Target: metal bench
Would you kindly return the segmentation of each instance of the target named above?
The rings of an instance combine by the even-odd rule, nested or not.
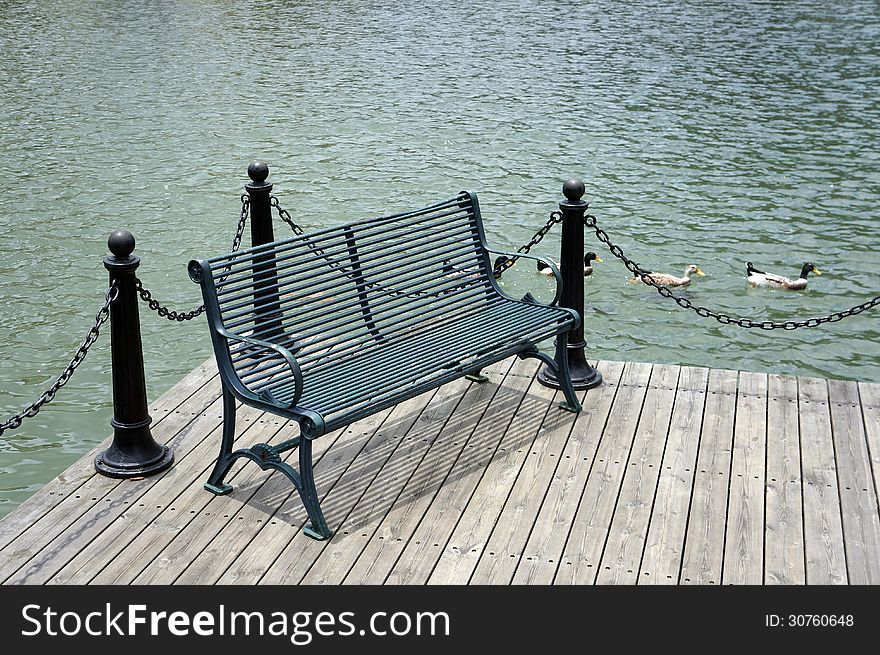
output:
[[[529,295],[520,301],[503,293],[495,280],[489,252],[510,256],[487,247],[476,194],[463,192],[456,197],[419,210],[347,224],[188,264],[191,279],[200,284],[223,389],[224,422],[220,454],[205,488],[219,495],[232,490],[223,480],[235,459],[246,458],[287,475],[298,491],[312,523],[303,530],[318,540],[332,536],[322,513],[313,477],[312,439],[465,375],[482,382],[481,368],[515,354],[544,360],[562,382],[566,410],[580,412],[580,404],[571,384],[567,358],[567,333],[579,324],[578,312],[557,306],[561,290],[561,276],[549,260],[557,281],[557,296],[550,305],[539,304]],[[276,445],[259,444],[233,451],[236,400],[300,423],[300,436]],[[535,344],[556,335],[556,358],[540,352]],[[298,446],[299,470],[283,461],[280,454]]]

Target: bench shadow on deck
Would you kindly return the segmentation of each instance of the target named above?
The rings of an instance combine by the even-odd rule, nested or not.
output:
[[[98,447],[0,522],[0,579],[6,584],[216,584],[835,584],[880,582],[880,522],[876,486],[880,463],[880,385],[652,364],[598,362],[607,383],[582,394],[584,409],[577,417],[556,407],[561,396],[535,382],[536,362],[510,359],[488,368],[489,384],[459,380],[315,441],[317,487],[334,538],[318,543],[301,533],[306,515],[287,480],[238,461],[228,477],[236,491],[218,498],[201,489],[218,447],[221,417],[216,369],[207,361],[151,406],[156,440],[172,444],[177,458],[173,469],[155,478],[122,482],[95,475],[91,462]],[[278,442],[296,433],[295,426],[248,408],[240,408],[238,443]]]

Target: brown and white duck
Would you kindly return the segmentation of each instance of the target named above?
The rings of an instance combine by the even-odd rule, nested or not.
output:
[[[669,287],[685,286],[690,284],[691,280],[691,275],[704,276],[705,274],[697,265],[692,264],[686,267],[683,276],[679,277],[674,275],[663,273],[658,273],[647,271],[645,277],[657,284]],[[637,277],[629,280],[629,283],[637,283],[646,281],[641,277]]]

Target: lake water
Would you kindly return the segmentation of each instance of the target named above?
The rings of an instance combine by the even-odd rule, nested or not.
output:
[[[200,300],[184,269],[190,257],[225,253],[233,236],[247,164],[257,157],[269,161],[276,194],[306,230],[426,204],[467,188],[479,192],[490,242],[508,250],[526,242],[560,200],[561,181],[576,174],[587,182],[586,199],[612,237],[645,268],[678,273],[693,261],[707,273],[684,293],[695,302],[734,314],[777,320],[821,315],[868,300],[880,290],[880,13],[875,2],[594,2],[506,1],[455,3],[393,2],[161,2],[55,0],[50,3],[0,1],[0,145],[5,183],[0,199],[0,415],[4,419],[35,399],[60,371],[91,324],[106,289],[106,237],[119,226],[136,234],[141,278],[160,300],[184,310]],[[880,381],[877,310],[817,329],[770,333],[726,327],[683,310],[646,287],[626,284],[627,270],[608,255],[586,285],[588,356]],[[105,333],[71,382],[39,416],[0,438],[0,515],[6,513],[110,433],[109,341]],[[148,386],[152,400],[211,354],[204,319],[181,325],[158,318],[141,307]],[[824,272],[801,294],[747,288],[744,263],[792,275],[809,259]],[[503,278],[510,292],[551,294],[550,282],[522,263]],[[536,250],[559,256],[558,228]]]

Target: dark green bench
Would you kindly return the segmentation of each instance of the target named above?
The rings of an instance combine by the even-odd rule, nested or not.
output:
[[[311,441],[328,432],[466,375],[481,381],[480,368],[513,355],[538,358],[552,367],[563,384],[565,410],[580,411],[580,404],[570,381],[567,358],[567,334],[580,320],[576,312],[556,306],[561,292],[561,276],[549,260],[557,279],[557,294],[551,306],[537,303],[530,295],[520,301],[504,294],[495,279],[482,224],[476,194],[464,192],[454,198],[416,211],[351,223],[189,264],[189,276],[201,285],[213,346],[223,386],[224,422],[220,455],[205,487],[218,495],[232,490],[223,480],[234,460],[243,457],[288,476],[298,491],[312,523],[303,530],[317,540],[330,537],[314,484]],[[301,436],[273,446],[261,444],[233,451],[236,400],[298,422]],[[556,358],[540,352],[535,344],[556,335]],[[299,470],[283,461],[280,453],[299,446]]]

